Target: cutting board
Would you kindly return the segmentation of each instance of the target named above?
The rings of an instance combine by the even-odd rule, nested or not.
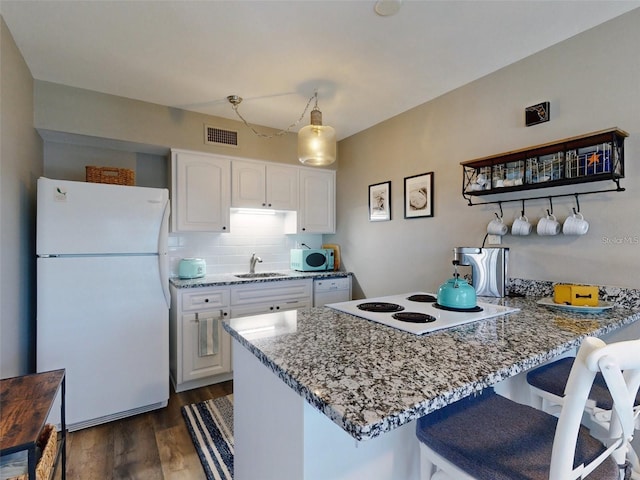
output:
[[[332,249],[334,252],[334,270],[337,271],[340,269],[340,246],[336,244],[323,244],[321,248],[326,249]]]

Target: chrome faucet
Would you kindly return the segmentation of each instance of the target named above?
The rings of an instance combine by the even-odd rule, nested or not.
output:
[[[253,253],[251,258],[250,261],[250,267],[249,272],[250,274],[254,274],[255,272],[255,267],[256,263],[262,263],[262,259],[259,257],[254,253]]]

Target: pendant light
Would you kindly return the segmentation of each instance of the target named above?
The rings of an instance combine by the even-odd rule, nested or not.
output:
[[[301,129],[298,134],[298,158],[301,163],[310,166],[324,166],[332,164],[336,159],[336,138],[335,129],[329,126],[322,125],[322,114],[318,107],[318,96],[317,90],[309,100],[304,111],[298,120],[285,129],[272,134],[265,134],[258,131],[250,124],[249,124],[237,109],[243,99],[237,95],[231,95],[226,98],[232,106],[233,110],[246,126],[250,128],[255,135],[264,138],[271,138],[289,133],[304,117],[314,99],[315,103],[310,115],[311,119],[311,124]]]
[[[313,166],[325,166],[333,163],[336,159],[336,136],[334,127],[322,126],[322,114],[317,105],[317,91],[315,94],[315,105],[310,115],[311,119],[311,124],[301,129],[298,134],[298,157],[300,162],[306,165]]]

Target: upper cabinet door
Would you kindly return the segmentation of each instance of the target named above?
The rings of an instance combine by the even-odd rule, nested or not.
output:
[[[266,194],[267,204],[273,208],[279,210],[297,210],[298,206],[298,167],[279,165],[271,164],[273,165],[266,165]]]
[[[171,216],[171,232],[189,231],[218,232],[229,232],[230,216],[230,186],[231,168],[229,159],[209,154],[178,150],[172,150],[171,183],[172,187],[171,198],[172,209]]]
[[[232,207],[249,208],[269,208],[277,210],[295,210],[297,206],[298,185],[297,168],[283,165],[240,160],[232,160]]]
[[[262,208],[266,207],[266,189],[265,166],[261,163],[238,160],[232,160],[232,195],[231,206],[243,208]]]
[[[299,173],[299,185],[300,193],[299,198],[300,202],[298,212],[298,233],[335,233],[335,171],[331,170],[308,169],[302,168]]]

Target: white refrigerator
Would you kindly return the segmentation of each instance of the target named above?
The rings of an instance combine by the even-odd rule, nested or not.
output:
[[[168,190],[162,189],[55,180],[40,177],[37,187],[37,330],[36,359],[38,372],[66,368],[66,422],[70,431],[76,430],[166,406],[169,395],[168,309],[169,305],[167,244],[169,208]],[[59,408],[53,408],[49,421],[59,424]]]

